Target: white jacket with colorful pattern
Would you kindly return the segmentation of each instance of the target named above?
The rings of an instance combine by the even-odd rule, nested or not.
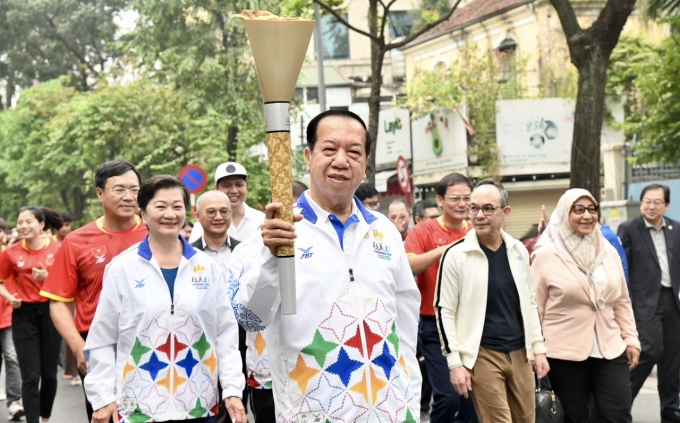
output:
[[[174,286],[174,302],[157,262],[150,252],[148,238],[118,255],[106,268],[101,296],[85,347],[89,371],[85,381],[86,393],[95,410],[116,401],[121,422],[181,420],[211,416],[216,413],[219,399],[217,388],[218,375],[223,389],[223,397],[240,396],[245,385],[238,348],[238,328],[228,297],[225,279],[215,261],[183,240],[184,249]]]
[[[344,226],[317,205],[305,192],[300,198],[295,212],[303,215],[303,221],[296,223],[295,260],[297,300],[297,315],[281,315],[277,260],[263,243],[261,233],[238,245],[230,260],[229,294],[240,324],[248,331],[264,331],[272,374],[277,422],[319,421],[332,423],[378,421],[398,423],[419,421],[421,377],[415,353],[420,295],[411,272],[400,235],[392,223],[382,214],[369,211],[355,198],[352,215]]]

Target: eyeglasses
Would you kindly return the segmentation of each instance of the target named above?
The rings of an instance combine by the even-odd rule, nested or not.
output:
[[[376,209],[379,208],[380,204],[379,200],[374,202],[370,201],[372,202],[364,202],[363,204],[367,207],[372,209]]]
[[[656,207],[659,207],[666,203],[665,202],[661,200],[655,200],[653,201],[649,199],[645,199],[642,203],[647,207],[651,206],[652,204]]]
[[[463,201],[466,203],[470,203],[472,197],[468,196],[460,196],[452,195],[450,196],[442,196],[455,204],[460,203],[458,202]]]
[[[471,204],[469,208],[469,213],[473,215],[477,215],[480,210],[482,211],[485,216],[492,216],[496,209],[502,209],[502,207],[500,206],[495,206],[491,204],[487,204],[481,207],[477,205],[473,204]]]
[[[212,219],[212,218],[216,217],[218,211],[214,209],[207,209],[206,208],[205,213],[207,217]],[[223,208],[219,210],[220,215],[224,218],[228,217],[231,213],[231,210],[227,208]]]
[[[586,209],[590,215],[597,215],[599,212],[599,206],[592,206],[586,207],[582,205],[573,205],[571,208],[572,212],[577,215],[582,215],[585,213]]]
[[[121,197],[125,195],[125,194],[129,192],[132,196],[136,197],[139,193],[140,189],[136,187],[132,188],[116,187],[112,189],[107,189],[112,192],[117,196]]]

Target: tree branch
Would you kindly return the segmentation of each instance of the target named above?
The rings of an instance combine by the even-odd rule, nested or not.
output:
[[[380,31],[380,35],[379,36],[381,40],[384,40],[385,32],[385,27],[389,19],[389,10],[392,5],[396,2],[396,0],[392,0],[386,5],[384,4],[382,0],[379,0],[379,3],[382,5],[383,9],[383,13]]]
[[[327,5],[319,0],[313,0],[313,2],[317,4],[325,10],[332,14],[337,20],[351,30],[356,32],[369,38],[374,41],[379,42],[378,37],[374,37],[369,33],[358,28],[352,25],[346,20],[342,16]]]
[[[402,47],[406,45],[422,35],[423,34],[433,28],[446,21],[451,17],[458,6],[461,2],[461,0],[457,0],[455,4],[451,8],[447,14],[440,19],[425,26],[415,33],[413,33],[404,39],[398,42],[387,44],[385,47],[385,51],[386,51]]]
[[[56,26],[50,16],[46,14],[45,17],[48,23],[53,30],[54,36],[69,50],[77,57],[81,64],[84,64],[92,73],[96,75],[97,73],[93,67],[78,50],[71,46],[59,33],[56,28]]]
[[[592,27],[596,40],[603,49],[607,56],[611,53],[618,42],[620,34],[629,16],[632,12],[635,6],[636,0],[608,0]]]
[[[582,31],[573,8],[569,0],[549,0],[555,9],[561,22],[563,30],[568,41],[573,37],[577,35]]]

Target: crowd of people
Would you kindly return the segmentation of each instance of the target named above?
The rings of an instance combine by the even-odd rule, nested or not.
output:
[[[550,385],[564,405],[565,422],[631,422],[632,402],[656,364],[662,422],[680,422],[680,296],[679,223],[665,216],[671,196],[667,186],[651,184],[641,194],[641,216],[619,225],[618,237],[602,234],[598,201],[586,189],[568,189],[539,230],[543,233],[531,252],[503,229],[512,212],[510,196],[501,183],[488,178],[474,184],[458,172],[445,176],[436,187],[436,201],[392,201],[381,214],[379,192],[362,182],[372,141],[363,121],[350,111],[330,110],[309,121],[305,154],[311,185],[294,182],[294,224],[276,218],[281,203],[268,204],[263,212],[248,206],[248,172],[240,163],[226,162],[215,168],[213,189],[200,195],[191,213],[187,188],[175,176],[159,175],[143,181],[135,165],[119,159],[101,164],[95,173],[95,189],[103,210],[101,217],[71,232],[71,216],[28,204],[17,212],[15,238],[1,219],[0,290],[0,340],[6,371],[6,394],[10,420],[25,415],[27,423],[49,422],[56,393],[59,353],[63,339],[74,368],[65,375],[83,381],[88,422],[147,422],[244,423],[250,411],[256,423],[378,421],[403,422],[534,422],[536,383]],[[297,313],[282,314],[277,247],[294,246]]]

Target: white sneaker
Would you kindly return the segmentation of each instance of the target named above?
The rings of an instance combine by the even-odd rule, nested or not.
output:
[[[0,401],[5,401],[7,398],[6,393],[4,389],[0,389]]]
[[[21,417],[24,416],[24,409],[22,404],[20,401],[16,401],[11,404],[10,404],[8,408],[9,416],[8,418],[11,420],[17,420]]]
[[[82,384],[82,382],[79,376],[77,375],[70,381],[70,385],[73,386],[81,386]]]

